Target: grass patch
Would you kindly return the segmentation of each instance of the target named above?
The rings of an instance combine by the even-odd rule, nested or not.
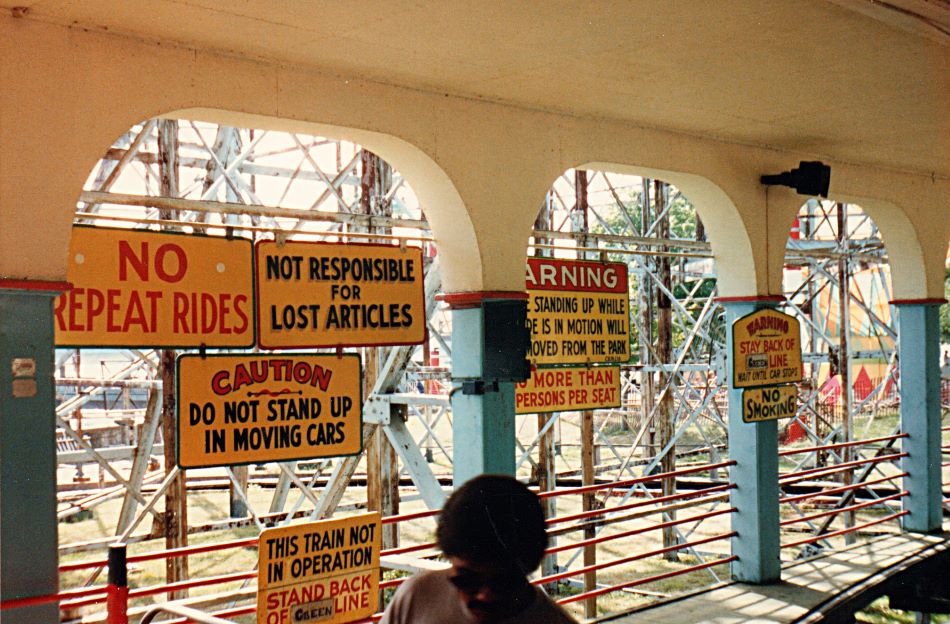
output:
[[[855,621],[864,624],[916,624],[915,614],[911,612],[893,609],[889,605],[889,600],[886,596],[877,600],[863,610],[855,613]],[[931,615],[931,624],[945,624],[950,622],[950,615]]]

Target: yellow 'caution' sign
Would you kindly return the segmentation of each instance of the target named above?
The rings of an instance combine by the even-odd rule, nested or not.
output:
[[[520,414],[599,409],[620,406],[620,366],[602,366],[588,368],[574,367],[534,369],[527,381],[515,384],[516,414]]]
[[[331,624],[356,621],[371,615],[376,611],[378,600],[380,544],[380,513],[370,513],[357,516],[269,529],[261,532],[259,546],[257,624],[300,624],[317,622]]]
[[[563,260],[544,258],[529,258],[527,263],[526,286],[529,295],[528,318],[531,334],[531,344],[528,357],[535,365],[625,362],[630,358],[629,335],[629,299],[627,269],[625,264]]]
[[[802,365],[800,323],[794,317],[765,307],[735,321],[733,325],[733,376],[732,385],[737,388],[794,383],[802,380]]]
[[[177,373],[178,465],[183,468],[191,468],[350,455],[360,452],[362,445],[361,361],[358,354],[330,355],[297,354],[211,355],[204,357],[188,354],[177,359]]]
[[[58,297],[54,306],[55,339],[58,346],[173,347],[250,347],[254,342],[252,267],[251,243],[247,240],[124,229],[80,227],[72,229],[67,277],[73,288]]]
[[[417,344],[423,342],[425,330],[424,280],[421,248],[386,245],[288,242],[281,245],[274,241],[259,241],[256,246],[258,342],[261,347],[270,349],[291,348]]]
[[[793,385],[747,389],[742,392],[742,417],[744,422],[757,422],[795,416],[797,409],[797,388]]]

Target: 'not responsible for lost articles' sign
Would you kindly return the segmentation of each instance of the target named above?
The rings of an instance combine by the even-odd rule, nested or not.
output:
[[[358,354],[324,355],[284,353],[241,355],[181,355],[177,361],[178,465],[183,468],[191,468],[351,455],[361,451],[361,362]]]
[[[259,241],[256,246],[258,342],[262,348],[290,348],[416,344],[423,342],[425,332],[424,281],[421,248],[386,245],[291,242]]]
[[[380,513],[371,513],[350,517],[269,529],[261,532],[259,545],[257,624],[299,624],[317,622],[324,624],[352,622],[374,614],[378,601],[380,543]]]
[[[528,308],[528,321],[531,333],[531,344],[528,357],[535,365],[623,362],[629,361],[629,299],[627,269],[624,264],[565,260],[546,258],[529,258],[527,262],[526,287],[529,295]]]
[[[55,339],[58,346],[175,347],[250,347],[254,341],[252,269],[251,242],[247,240],[110,228],[74,227],[71,236],[67,277],[74,287],[58,297],[54,306]]]

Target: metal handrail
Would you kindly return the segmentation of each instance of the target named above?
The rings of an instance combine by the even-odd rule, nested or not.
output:
[[[162,613],[168,613],[185,617],[200,624],[237,624],[231,620],[227,620],[205,613],[191,607],[173,603],[163,603],[153,607],[146,612],[141,619],[140,624],[148,624],[153,621],[155,617]]]

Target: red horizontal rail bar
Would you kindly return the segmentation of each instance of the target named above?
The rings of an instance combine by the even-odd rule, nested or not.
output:
[[[382,525],[417,519],[439,515],[442,510],[426,510],[428,511],[417,512],[398,515],[389,516],[382,518]]]
[[[908,433],[901,433],[892,435],[869,439],[837,443],[828,445],[808,447],[797,449],[791,449],[779,452],[779,456],[786,456],[811,452],[822,450],[828,450],[863,445],[909,437]]]
[[[437,546],[436,541],[431,543],[427,543],[411,546],[390,549],[381,551],[381,556],[394,555],[429,549]]]
[[[615,566],[674,551],[691,548],[713,542],[731,538],[737,535],[735,531],[680,544],[675,545],[652,551],[596,564],[543,577],[532,581],[533,584],[541,585]]]
[[[866,464],[883,462],[908,457],[908,453],[898,453],[889,455],[851,461],[831,466],[822,467],[791,473],[781,474],[778,482],[802,480],[803,477],[812,476],[817,473],[828,472],[823,477],[840,471]]]
[[[57,602],[60,600],[59,594],[48,594],[44,595],[34,596],[11,599],[0,601],[0,611],[31,606],[35,606]]]
[[[566,604],[602,595],[608,593],[626,588],[649,583],[707,568],[732,562],[739,559],[735,555],[714,561],[696,565],[632,581],[571,596],[557,601],[560,604]]]
[[[94,597],[90,597],[66,602],[61,602],[59,608],[62,610],[70,610],[98,604],[107,604],[108,596],[98,596]]]
[[[608,489],[618,489],[642,483],[656,481],[692,473],[702,472],[735,465],[734,459],[722,462],[691,467],[665,473],[661,473],[609,483],[575,487],[537,493],[541,499],[557,496],[586,493]]]
[[[908,476],[908,472],[902,472],[892,476],[888,476],[868,481],[823,490],[811,493],[785,497],[779,499],[779,504],[796,502],[807,499],[826,495],[840,493],[851,490],[860,489],[870,486]]]
[[[98,603],[102,601],[108,593],[109,589],[107,585],[93,587],[64,590],[57,594],[61,602],[60,609],[69,609]]]
[[[813,514],[785,520],[780,522],[780,526],[784,526],[797,523],[810,521],[819,518],[831,515],[837,515],[841,513],[862,509],[880,504],[886,501],[903,498],[909,493],[905,490],[895,494],[865,502]]]
[[[204,586],[223,583],[253,579],[257,578],[258,574],[255,570],[255,572],[243,572],[217,576],[194,580],[183,581],[148,587],[133,589],[129,591],[129,598],[135,598]]]
[[[891,515],[852,527],[832,532],[826,533],[801,540],[781,545],[781,548],[788,548],[803,545],[857,531],[865,528],[901,517],[910,513],[909,511],[902,511]]]
[[[127,563],[133,563],[161,559],[165,559],[186,556],[208,552],[257,545],[260,538],[254,537],[239,540],[194,546],[190,546],[127,556]]]
[[[401,577],[401,578],[386,580],[388,581],[381,581],[379,584],[379,589],[381,590],[386,589],[400,585],[411,578],[409,577]]]
[[[102,586],[86,587],[59,591],[58,595],[61,601],[65,601],[77,599],[100,594],[105,595],[108,591],[108,585],[100,585]]]
[[[101,559],[97,560],[93,560],[62,564],[57,567],[60,573],[73,571],[90,568],[100,568],[108,566],[108,559]]]
[[[691,522],[704,520],[708,518],[736,511],[736,508],[730,508],[669,521],[618,533],[609,535],[596,537],[561,546],[557,546],[550,548],[545,551],[546,554],[553,554],[567,550],[571,550],[604,542],[610,541]]]
[[[549,526],[563,522],[610,514],[639,507],[679,500],[686,500],[692,498],[698,498],[707,493],[723,491],[736,488],[736,484],[724,484],[718,486],[687,492],[640,500],[632,503],[599,509],[586,511],[568,515],[560,516],[547,520]],[[703,504],[704,500],[698,500],[696,504]]]

